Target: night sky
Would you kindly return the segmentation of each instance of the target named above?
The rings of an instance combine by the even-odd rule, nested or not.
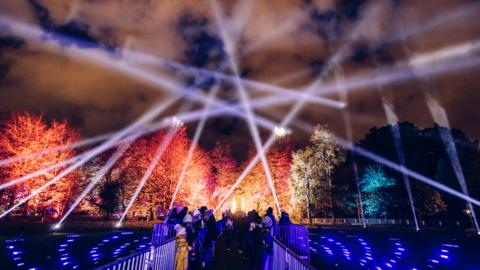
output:
[[[234,85],[210,76],[195,76],[183,73],[172,66],[161,65],[155,56],[196,67],[214,70],[228,74],[233,73],[226,64],[228,57],[209,1],[107,0],[1,0],[0,8],[0,112],[3,116],[13,111],[26,111],[43,114],[48,118],[69,119],[86,137],[120,129],[134,120],[158,98],[166,97],[169,92],[136,76],[129,76],[84,55],[99,54],[144,71],[176,81],[191,91],[205,92],[212,87],[219,86],[218,98],[231,103],[238,103],[239,99]],[[298,91],[317,78],[326,69],[329,59],[337,49],[347,44],[348,55],[335,72],[329,72],[324,82],[333,85],[343,72],[346,81],[376,72],[387,72],[394,66],[411,58],[445,48],[478,42],[480,38],[480,3],[475,1],[436,0],[388,1],[338,1],[328,0],[298,1],[292,0],[256,1],[245,0],[241,1],[220,1],[227,31],[233,39],[241,76],[248,79],[280,85]],[[480,64],[457,68],[429,76],[420,77],[411,72],[408,80],[382,85],[381,89],[393,104],[400,121],[410,121],[420,127],[431,126],[433,121],[425,99],[425,92],[431,93],[444,108],[451,126],[464,130],[470,138],[479,139],[480,101],[478,86],[480,79]],[[385,125],[387,121],[379,92],[379,87],[372,83],[348,94],[348,110],[352,120],[354,140],[360,140],[371,127]],[[209,150],[216,141],[229,141],[239,156],[245,154],[245,144],[251,140],[246,122],[239,118],[226,116],[209,119],[200,143]],[[303,123],[328,125],[339,137],[345,137],[345,126],[341,109],[308,102],[297,117]],[[279,123],[291,107],[290,103],[281,106],[256,108],[254,113]],[[478,48],[470,54],[444,62],[431,64],[431,68],[455,66],[457,60],[478,60],[479,52]],[[178,109],[202,109],[198,103],[190,104],[183,98],[163,115],[174,115]],[[145,53],[155,60],[147,63],[124,57],[127,50]],[[29,36],[15,31],[14,22],[39,30],[43,34]],[[292,125],[294,142],[304,144],[309,134]],[[268,95],[246,87],[251,100]],[[358,25],[365,25],[353,41],[347,37]],[[330,91],[322,96],[340,101],[338,93]],[[196,122],[188,125],[190,134],[194,132]],[[264,136],[270,131],[260,128]]]

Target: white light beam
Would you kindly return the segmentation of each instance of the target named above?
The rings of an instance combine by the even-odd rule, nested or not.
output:
[[[265,153],[262,148],[262,144],[259,133],[254,121],[254,115],[250,107],[248,94],[247,94],[239,75],[238,65],[235,58],[235,54],[233,45],[229,36],[226,32],[223,26],[223,20],[220,8],[216,0],[209,0],[214,11],[220,33],[225,44],[227,54],[230,62],[230,66],[236,78],[235,83],[247,116],[247,121],[257,152],[260,156],[260,157],[273,197],[279,214],[281,210],[279,203],[266,157]]]
[[[121,145],[107,161],[102,167],[90,181],[90,182],[87,186],[77,198],[67,211],[63,214],[62,218],[58,221],[55,227],[60,227],[63,222],[71,213],[76,207],[84,198],[95,186],[115,164],[118,161],[128,148],[130,146],[131,142],[125,145]],[[135,139],[133,137],[131,141]]]
[[[208,112],[210,109],[210,102],[209,102],[205,104],[201,118],[201,119],[196,128],[193,140],[188,151],[186,160],[183,166],[175,189],[172,198],[171,202],[168,209],[171,209],[175,201],[178,192],[184,179],[191,159],[194,151],[197,146],[200,137],[204,128],[205,124],[208,119]],[[210,91],[209,98],[210,101],[215,97],[218,91],[218,85]]]
[[[307,93],[313,92],[318,83],[322,80],[332,68],[337,66],[344,58],[351,42],[357,38],[359,33],[370,23],[374,13],[378,11],[378,7],[367,12],[367,20],[363,21],[355,27],[347,37],[347,43],[336,52],[333,55],[328,61],[318,79],[311,83],[304,91]],[[260,152],[266,152],[275,140],[275,134],[272,133],[263,147],[249,163],[242,173],[235,182],[224,197],[217,206],[214,211],[215,213],[224,204],[226,200],[242,181],[260,158]],[[306,102],[307,95],[304,95],[293,107],[284,118],[279,126],[280,127],[286,127],[293,119]]]
[[[165,137],[159,145],[147,169],[142,177],[127,206],[117,223],[118,226],[121,225],[127,214],[129,210],[132,206],[141,191],[143,187],[155,168],[163,154],[167,148],[174,136],[176,131],[176,127],[171,127],[167,133]]]
[[[0,218],[5,216],[16,208],[24,203],[67,175],[81,166],[87,161],[101,153],[110,148],[112,144],[119,140],[123,137],[136,129],[140,128],[146,123],[153,120],[157,115],[167,108],[177,100],[180,98],[176,97],[162,102],[156,102],[155,105],[139,118],[127,127],[119,132],[114,136],[107,141],[103,143],[99,146],[89,151],[81,157],[79,161],[75,162],[74,164],[63,170],[56,176],[42,185],[41,187],[35,189],[27,196],[11,207],[0,214]]]

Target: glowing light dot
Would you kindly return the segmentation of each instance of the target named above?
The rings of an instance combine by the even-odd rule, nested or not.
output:
[[[274,127],[274,131],[273,129],[274,134],[278,137],[283,137],[291,133],[291,131],[282,127]]]
[[[182,127],[184,124],[181,120],[174,116],[173,118],[172,116],[172,125],[176,127]]]

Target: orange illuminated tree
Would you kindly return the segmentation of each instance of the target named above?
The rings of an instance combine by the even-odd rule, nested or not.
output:
[[[134,214],[147,215],[153,218],[154,214],[158,208],[166,209],[169,205],[179,179],[184,164],[185,164],[189,149],[192,142],[187,136],[185,127],[178,128],[161,158],[150,176],[144,186],[131,209],[129,214]],[[125,155],[119,163],[116,169],[124,173],[116,173],[122,175],[126,191],[122,204],[126,205],[130,199],[139,182],[154,156],[156,150],[161,143],[166,138],[167,134],[165,130],[160,131],[150,136],[139,139],[129,148]],[[210,165],[208,160],[208,156],[202,149],[197,146],[194,150],[176,199],[176,204],[188,206],[192,208],[202,205],[208,205],[210,196],[207,186],[210,176]]]
[[[244,210],[248,211],[252,209],[262,212],[269,207],[275,208],[275,204],[271,189],[261,161],[258,161],[233,194],[236,200],[238,205],[242,206],[242,201],[244,201]],[[274,186],[281,209],[285,211],[290,211],[291,207],[290,208],[291,187],[289,179],[291,164],[292,160],[291,158],[292,146],[288,138],[282,138],[271,147],[266,154],[266,156]],[[258,152],[251,146],[247,159],[248,163]],[[230,204],[228,202],[225,208],[229,208]],[[234,201],[231,198],[230,202]]]
[[[237,162],[232,155],[231,148],[229,144],[223,143],[217,143],[214,149],[210,153],[210,160],[212,171],[212,176],[209,182],[209,186],[212,193],[211,202],[212,206],[216,206],[225,195],[238,177],[239,173],[237,166]]]
[[[52,151],[39,155],[31,155],[56,147],[72,143],[79,140],[79,134],[65,121],[51,121],[47,124],[41,116],[36,116],[26,113],[12,115],[4,124],[0,136],[0,151],[3,158],[11,158],[25,156],[29,157],[6,165],[0,168],[2,174],[1,183],[5,183],[17,178],[63,161],[75,155],[75,150],[57,151]],[[72,199],[72,195],[77,193],[81,186],[78,180],[79,172],[73,172],[49,187],[43,192],[35,196],[25,203],[24,208],[25,212],[44,214],[47,209],[54,209],[60,216]],[[23,182],[12,186],[5,191],[4,204],[8,208],[51,179],[66,167],[59,167]]]

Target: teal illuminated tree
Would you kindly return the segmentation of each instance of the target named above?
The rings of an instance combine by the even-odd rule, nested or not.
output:
[[[396,179],[388,177],[385,173],[383,168],[379,165],[375,164],[367,167],[365,173],[359,182],[362,193],[364,193],[362,204],[364,209],[365,215],[372,217],[386,217],[388,213],[388,209],[392,202],[392,197],[389,191],[389,188],[395,186],[396,182]]]

